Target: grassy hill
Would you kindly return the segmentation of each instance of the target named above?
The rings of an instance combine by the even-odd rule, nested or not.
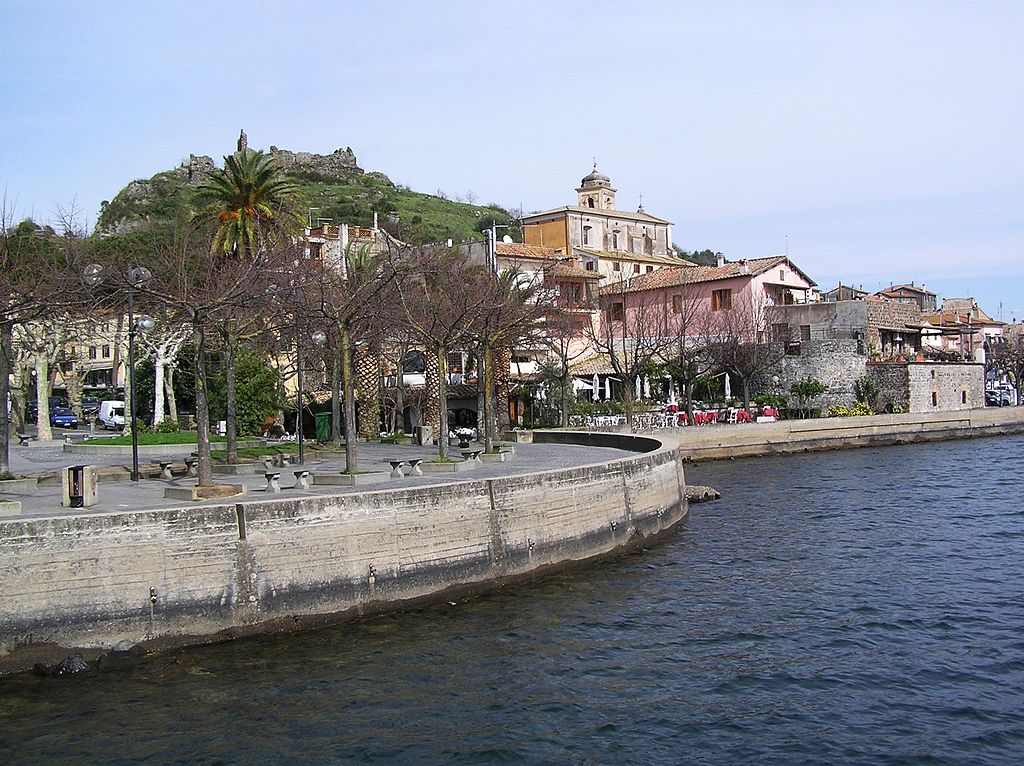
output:
[[[424,244],[452,239],[461,241],[476,235],[493,222],[508,225],[512,219],[510,213],[498,205],[480,206],[413,191],[406,187],[395,185],[385,174],[373,172],[363,173],[357,169],[353,172],[326,174],[305,170],[289,170],[284,173],[299,186],[298,207],[301,213],[311,212],[315,226],[317,219],[330,219],[332,223],[369,226],[377,212],[379,223],[401,239],[412,244]],[[108,202],[102,204],[96,230],[101,235],[125,234],[155,225],[172,222],[194,212],[193,199],[199,178],[191,178],[185,165],[176,169],[159,173],[149,179],[133,181]]]

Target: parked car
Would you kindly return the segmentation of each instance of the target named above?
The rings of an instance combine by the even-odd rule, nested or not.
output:
[[[1010,406],[1012,403],[1009,392],[1002,390],[987,390],[985,393],[985,402],[986,406]]]
[[[100,400],[94,397],[87,396],[82,398],[82,407],[84,415],[95,415],[99,412]]]
[[[110,430],[116,430],[123,429],[125,422],[125,402],[122,400],[107,400],[100,403],[98,419],[103,428]]]
[[[77,417],[72,410],[66,407],[56,407],[51,410],[50,417],[50,426],[77,429],[79,422]]]

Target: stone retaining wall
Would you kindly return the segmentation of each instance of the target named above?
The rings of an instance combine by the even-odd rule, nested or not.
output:
[[[1016,408],[986,408],[956,412],[910,413],[860,417],[787,420],[778,422],[674,429],[658,432],[663,441],[675,440],[684,459],[691,460],[705,460],[870,446],[879,446],[974,437],[1024,433],[1024,407]]]
[[[687,515],[681,458],[651,438],[604,434],[607,445],[652,451],[596,465],[486,480],[345,495],[120,513],[88,514],[0,522],[0,656],[0,668],[23,669],[57,645],[61,651],[132,645],[169,646],[332,622],[425,601],[483,591],[618,552],[664,534]]]

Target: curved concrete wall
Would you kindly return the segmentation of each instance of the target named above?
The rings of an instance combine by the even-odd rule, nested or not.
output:
[[[617,552],[664,533],[685,517],[687,510],[682,463],[674,449],[658,448],[646,453],[596,465],[487,480],[346,495],[123,513],[82,515],[0,522],[0,652],[8,669],[23,667],[44,654],[40,643],[80,649],[144,643],[153,646],[182,644],[340,620],[367,612],[399,608],[417,602],[482,591]],[[648,449],[659,442],[643,437],[612,435],[614,445]]]

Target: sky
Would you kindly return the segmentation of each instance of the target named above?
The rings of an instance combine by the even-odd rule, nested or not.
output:
[[[874,291],[897,282],[923,283],[942,297],[974,296],[989,314],[1007,321],[1024,317],[1024,2],[785,2],[553,2],[258,2],[51,2],[0,0],[0,187],[6,214],[49,222],[70,208],[92,227],[101,205],[130,181],[172,168],[194,153],[220,159],[234,149],[239,129],[245,128],[251,147],[327,153],[350,145],[362,166],[424,193],[438,192],[531,211],[575,203],[575,189],[595,161],[618,190],[618,208],[644,210],[674,222],[674,240],[681,248],[720,251],[731,260],[786,253],[825,290],[840,281]]]

